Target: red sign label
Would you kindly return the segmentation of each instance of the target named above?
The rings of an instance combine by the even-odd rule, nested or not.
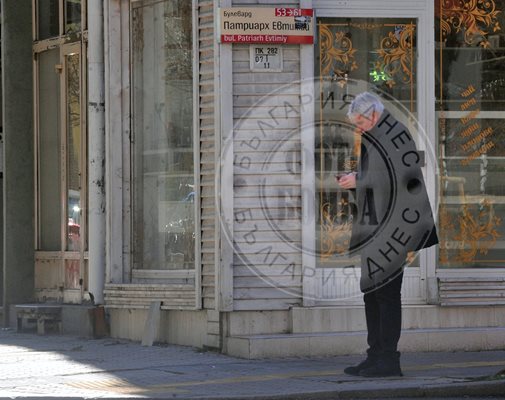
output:
[[[312,9],[308,9],[286,8],[275,8],[275,16],[278,17],[288,17],[309,16],[313,16],[313,11]]]
[[[221,35],[221,43],[240,43],[263,44],[267,43],[278,44],[313,44],[313,36],[297,36],[275,35]]]

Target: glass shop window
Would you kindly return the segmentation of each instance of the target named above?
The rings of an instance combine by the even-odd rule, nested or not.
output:
[[[134,254],[134,268],[151,269],[193,269],[195,259],[195,177],[193,131],[193,70],[192,47],[192,2],[186,0],[144,1],[132,2],[132,42],[133,64],[132,78],[133,82],[133,150]]]
[[[440,238],[439,266],[447,268],[462,268],[503,267],[505,257],[505,226],[503,219],[505,212],[505,185],[503,181],[505,170],[505,78],[503,74],[505,67],[505,0],[472,1],[468,0],[453,2],[438,0],[435,3],[436,101],[440,178],[439,234]]]
[[[58,37],[64,35],[81,32],[83,27],[82,24],[83,17],[86,13],[86,0],[35,0],[36,20],[37,27],[35,39],[39,41]]]
[[[368,85],[375,87],[381,95],[391,97],[413,116],[417,114],[418,97],[417,88],[417,19],[392,17],[384,18],[319,18],[317,26],[317,42],[315,54],[315,71],[319,82],[316,86],[315,116],[318,126],[315,138],[316,224],[315,235],[318,252],[317,266],[321,268],[345,267],[353,263],[353,254],[349,253],[352,227],[356,200],[351,191],[340,188],[335,181],[335,176],[356,171],[358,163],[361,135],[356,132],[356,128],[347,122],[348,105],[356,93],[369,89]]]
[[[81,31],[81,0],[65,0],[65,33],[73,33]]]
[[[60,36],[60,31],[59,27],[60,9],[59,0],[37,0],[37,8],[38,34],[37,39],[42,40],[50,38]]]
[[[41,77],[37,96],[38,112],[41,117],[38,122],[39,135],[38,144],[38,176],[39,198],[39,248],[48,251],[61,251],[61,217],[62,213],[61,190],[61,165],[60,160],[61,126],[60,115],[61,99],[53,93],[60,93],[60,77],[54,66],[60,63],[60,56],[58,48],[41,53],[38,57],[38,76]]]

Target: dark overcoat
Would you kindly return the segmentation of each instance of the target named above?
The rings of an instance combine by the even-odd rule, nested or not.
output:
[[[351,253],[356,252],[361,256],[361,275],[360,286],[363,293],[372,290],[384,284],[402,272],[408,252],[415,251],[435,245],[438,241],[434,220],[421,169],[423,160],[409,131],[385,109],[377,124],[368,132],[363,133],[356,183],[356,214],[354,218],[350,246]]]

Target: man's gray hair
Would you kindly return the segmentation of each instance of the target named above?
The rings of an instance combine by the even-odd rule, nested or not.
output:
[[[359,115],[366,116],[364,117],[370,118],[373,112],[377,112],[380,116],[384,110],[384,106],[379,97],[369,92],[362,92],[356,96],[350,105],[347,114],[348,118],[352,120]]]

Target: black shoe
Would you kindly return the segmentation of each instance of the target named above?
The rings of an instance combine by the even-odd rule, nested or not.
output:
[[[359,376],[361,371],[365,369],[370,368],[375,365],[376,361],[370,358],[367,358],[359,364],[355,366],[351,366],[344,369],[344,373],[350,375],[355,376]]]
[[[361,370],[360,369],[359,376],[366,377],[384,377],[403,376],[400,366],[398,362],[389,363],[381,361],[379,361],[372,366]]]

